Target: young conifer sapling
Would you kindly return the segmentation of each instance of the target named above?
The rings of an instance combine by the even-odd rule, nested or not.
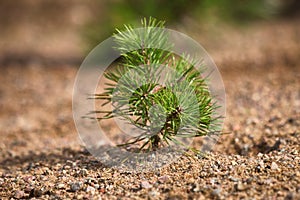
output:
[[[149,151],[174,144],[181,146],[185,148],[185,143],[179,138],[191,138],[205,136],[213,134],[218,134],[219,122],[219,118],[214,115],[218,108],[211,95],[206,82],[206,78],[203,78],[201,72],[194,67],[199,63],[192,61],[191,55],[177,55],[170,51],[173,44],[169,40],[169,35],[164,32],[164,22],[151,18],[141,20],[142,28],[137,30],[127,24],[122,31],[118,30],[114,36],[116,46],[114,47],[121,53],[121,58],[117,64],[116,68],[105,73],[105,77],[111,82],[105,86],[105,92],[99,94],[95,94],[94,98],[104,101],[103,105],[112,104],[112,111],[95,110],[96,113],[100,113],[103,115],[97,120],[103,120],[117,117],[142,130],[140,134],[133,137],[118,146],[129,146],[138,144],[139,151],[147,150]],[[163,85],[158,81],[162,79],[162,75],[165,81]],[[169,70],[161,66],[166,66]]]

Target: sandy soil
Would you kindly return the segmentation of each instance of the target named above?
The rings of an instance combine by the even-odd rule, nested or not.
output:
[[[24,199],[28,198],[47,199],[163,199],[300,199],[300,72],[300,63],[299,20],[254,25],[252,29],[245,31],[236,30],[220,36],[223,41],[222,45],[217,41],[208,45],[208,50],[216,61],[223,77],[227,96],[227,115],[224,127],[224,134],[220,138],[213,151],[204,158],[193,156],[188,157],[184,156],[171,165],[153,172],[141,173],[130,173],[105,167],[89,154],[80,144],[72,117],[71,100],[73,83],[78,67],[71,63],[49,63],[42,59],[25,62],[1,62],[0,75],[0,131],[1,135],[0,146],[0,199]]]

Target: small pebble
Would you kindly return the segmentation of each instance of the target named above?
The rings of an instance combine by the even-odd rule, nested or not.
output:
[[[19,199],[23,198],[25,195],[25,193],[23,191],[17,190],[14,195],[14,198]]]
[[[25,192],[28,193],[34,188],[30,186],[26,186],[24,189]]]
[[[44,191],[43,192],[43,188],[35,188],[33,189],[32,189],[30,193],[30,197],[41,197],[42,196]]]
[[[242,191],[246,189],[245,185],[240,182],[235,185],[237,191]]]
[[[79,175],[83,176],[87,176],[88,172],[86,169],[82,169],[79,171]]]
[[[147,181],[142,181],[141,183],[141,187],[147,189],[152,187],[152,185]]]
[[[220,197],[221,189],[217,188],[218,189],[214,189],[211,191],[211,195],[216,198],[219,199]]]
[[[263,154],[259,152],[257,155],[259,158],[263,157],[264,154]]]
[[[81,187],[82,183],[80,182],[74,182],[76,183],[71,183],[70,185],[70,189],[73,193],[74,192],[78,191]]]
[[[263,169],[265,168],[265,165],[263,161],[260,161],[259,164],[262,170]]]
[[[150,191],[149,194],[150,196],[155,198],[156,197],[157,198],[158,197],[160,193],[158,191],[154,190]]]
[[[65,188],[65,184],[61,183],[57,185],[57,188],[60,189]]]
[[[90,186],[88,186],[86,190],[86,192],[93,194],[94,194],[96,189],[94,187]]]
[[[158,180],[160,183],[164,183],[168,181],[169,177],[165,175],[164,176],[160,176],[158,179]]]
[[[238,182],[239,180],[239,179],[232,176],[230,176],[229,179],[230,180],[234,182]]]
[[[200,187],[199,184],[194,184],[192,188],[192,191],[195,192],[199,192],[200,191]]]
[[[272,162],[271,167],[272,170],[279,170],[279,169],[278,165],[274,162]]]
[[[233,166],[237,165],[237,162],[233,161],[231,161],[231,163]]]
[[[295,150],[291,153],[294,155],[298,155],[298,151],[296,150]]]
[[[33,176],[27,176],[23,178],[24,181],[28,183],[32,183],[33,181],[34,179],[35,181],[35,177]]]

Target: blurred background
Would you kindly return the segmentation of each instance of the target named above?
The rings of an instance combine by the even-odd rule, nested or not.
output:
[[[3,136],[0,141],[0,150],[1,156],[9,156],[37,149],[50,149],[54,147],[69,145],[78,142],[72,116],[72,90],[77,70],[84,58],[90,50],[113,33],[115,28],[120,28],[125,24],[138,24],[141,18],[151,16],[166,21],[166,27],[186,33],[204,46],[216,63],[224,79],[225,87],[227,91],[228,113],[225,126],[227,132],[238,131],[243,127],[249,126],[245,124],[249,118],[253,117],[258,121],[262,118],[269,119],[271,112],[284,113],[288,115],[299,114],[299,92],[298,80],[300,57],[300,1],[296,0],[151,0],[144,1],[138,0],[74,0],[70,1],[52,0],[22,0],[18,1],[0,0],[0,82],[0,135]],[[265,84],[266,99],[271,99],[266,95],[271,91],[277,91],[278,98],[283,98],[285,103],[273,109],[279,100],[267,100],[263,106],[260,101],[262,93]],[[284,81],[277,84],[268,81],[277,79],[284,76]],[[227,141],[234,141],[235,136],[231,136]],[[284,88],[289,86],[293,87],[289,90]],[[229,148],[228,152],[235,148]]]
[[[213,41],[220,43],[221,38],[231,34],[229,29],[245,29],[255,23],[275,21],[279,19],[288,18],[294,18],[298,15],[299,17],[300,2],[296,0],[193,0],[189,1],[179,0],[150,0],[146,1],[132,0],[85,0],[87,1],[74,0],[70,2],[55,0],[24,0],[16,2],[8,0],[0,0],[0,60],[10,62],[19,60],[27,61],[36,59],[49,58],[48,62],[53,61],[72,61],[76,62],[95,46],[113,33],[115,28],[119,28],[126,24],[135,24],[139,23],[141,18],[152,16],[167,22],[167,26],[184,32],[196,37],[197,40],[201,35],[204,41],[203,43],[209,46]],[[229,36],[226,40],[230,40]],[[230,41],[222,41],[227,43]]]

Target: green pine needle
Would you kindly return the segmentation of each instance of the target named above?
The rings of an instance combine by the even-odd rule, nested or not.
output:
[[[139,150],[152,150],[173,144],[185,147],[179,138],[190,138],[218,134],[219,122],[219,118],[213,118],[217,108],[218,108],[213,100],[206,84],[206,80],[202,78],[201,73],[194,67],[200,64],[193,62],[189,55],[174,55],[170,50],[173,44],[170,44],[168,36],[163,29],[165,22],[150,17],[149,19],[143,18],[141,22],[143,30],[139,31],[128,25],[124,25],[124,30],[115,30],[118,32],[114,36],[117,51],[121,51],[122,61],[118,63],[116,70],[110,71],[105,73],[105,77],[113,83],[106,84],[105,92],[100,94],[95,94],[93,98],[104,101],[103,105],[110,103],[113,105],[113,110],[107,111],[96,111],[93,113],[101,113],[105,115],[96,119],[102,120],[119,117],[144,131],[141,135],[134,137],[118,146],[129,146],[135,144],[141,144]],[[163,74],[167,77],[170,76],[170,79],[175,81],[167,81],[165,87],[157,84],[162,75],[161,69],[160,65],[168,66],[176,71],[177,75],[171,74]],[[145,78],[142,84],[135,73],[131,73],[132,70]],[[194,95],[196,98],[196,102],[188,98]],[[137,88],[133,87],[141,85]]]

